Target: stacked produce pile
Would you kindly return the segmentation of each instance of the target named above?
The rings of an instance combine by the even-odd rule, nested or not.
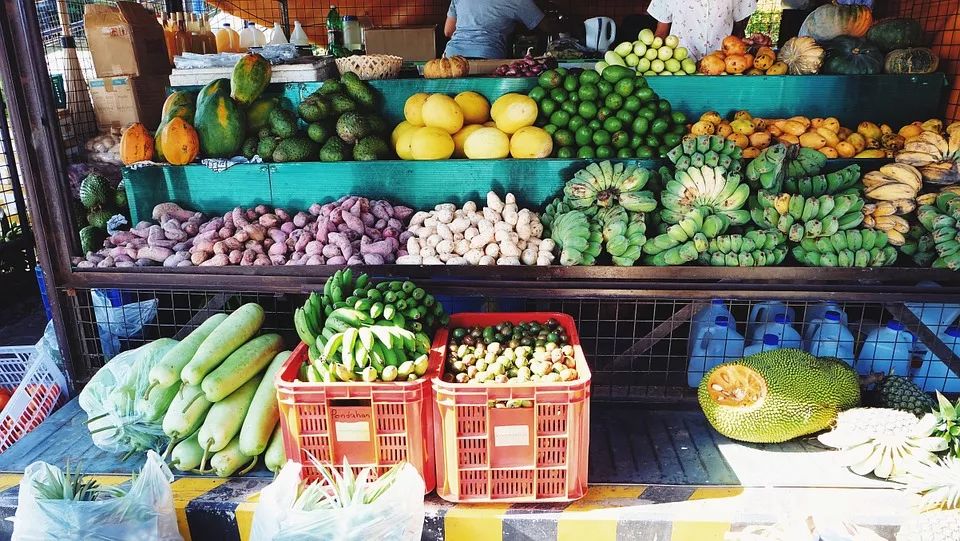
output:
[[[448,323],[448,317],[434,297],[411,281],[384,281],[374,286],[366,273],[355,276],[351,269],[336,272],[325,284],[322,294],[312,293],[302,308],[295,310],[294,321],[298,335],[308,346],[308,361],[300,367],[299,379],[306,382],[395,381],[413,381],[425,375],[429,367],[430,338],[437,327]]]
[[[699,72],[708,75],[744,74],[749,75],[785,75],[791,67],[783,60],[778,60],[777,55],[771,48],[772,44],[768,36],[758,34],[746,39],[731,35],[723,39],[721,50],[712,52],[704,56],[699,62]],[[790,44],[785,44],[786,58],[790,58]],[[794,61],[794,67],[799,64]]]
[[[460,208],[451,203],[437,205],[432,211],[414,213],[407,230],[405,249],[397,260],[399,264],[495,265],[531,265],[548,266],[554,261],[553,251],[555,244],[550,238],[541,238],[544,228],[537,214],[525,208],[519,209],[513,194],[508,193],[503,200],[493,191],[487,193],[486,206],[479,209],[475,202],[469,201]]]
[[[689,53],[687,49],[681,46],[679,38],[673,35],[663,38],[656,36],[652,30],[646,28],[640,32],[636,41],[632,42],[623,42],[604,55],[604,60],[597,63],[596,70],[601,73],[609,66],[622,66],[632,68],[638,73],[646,76],[657,75],[690,75],[696,72],[697,65],[695,59],[689,57]]]
[[[98,249],[107,236],[107,228],[109,220],[116,214],[124,214],[128,211],[126,194],[122,182],[116,189],[112,187],[105,177],[93,171],[81,181],[79,189],[79,200],[86,212],[86,225],[79,232],[81,244],[81,249],[84,253]]]
[[[539,107],[538,125],[543,125],[546,132],[552,134],[555,158],[651,158],[665,155],[667,151],[677,145],[686,130],[686,116],[678,111],[673,111],[670,102],[660,98],[648,85],[646,80],[632,69],[622,66],[608,66],[602,74],[589,70],[578,73],[561,68],[545,72],[538,79],[538,86],[530,91],[529,96]]]
[[[495,70],[493,75],[497,77],[534,77],[538,76],[543,72],[549,69],[554,69],[558,67],[557,58],[552,56],[533,57],[531,47],[524,57],[513,62],[499,66]]]

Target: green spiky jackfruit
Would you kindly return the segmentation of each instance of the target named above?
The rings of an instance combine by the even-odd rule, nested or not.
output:
[[[831,358],[818,358],[800,350],[790,349],[779,349],[761,353],[717,366],[704,377],[699,387],[698,398],[707,419],[718,432],[732,439],[755,443],[778,443],[826,429],[835,421],[839,412],[860,405],[859,377],[844,361]]]

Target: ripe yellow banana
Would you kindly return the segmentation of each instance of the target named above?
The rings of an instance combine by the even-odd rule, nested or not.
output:
[[[896,230],[890,230],[886,232],[888,241],[890,245],[897,246],[901,246],[905,244],[906,240],[905,236],[900,232]]]
[[[896,214],[901,215],[907,214],[914,211],[917,205],[917,199],[899,199],[892,202],[896,210]]]
[[[955,126],[959,126],[951,131],[948,127],[948,150],[950,155],[955,159],[960,155],[960,123],[951,124],[951,127]]]
[[[948,142],[940,135],[938,131],[929,131],[925,130],[917,137],[920,142],[926,143],[937,149],[940,155],[943,156],[949,152],[948,146]]]
[[[885,231],[895,230],[905,234],[909,229],[909,225],[907,221],[901,217],[897,216],[881,216],[877,217],[874,217],[874,228]]]
[[[876,217],[881,217],[892,216],[896,214],[897,208],[892,201],[883,201],[876,204],[875,208],[871,214]]]
[[[864,226],[871,229],[876,227],[875,217],[871,214],[864,214],[863,224]]]
[[[880,168],[880,172],[884,175],[914,186],[919,190],[922,186],[922,175],[920,171],[914,167],[910,165],[902,163],[894,163],[885,165]]]
[[[866,190],[865,194],[868,198],[881,201],[890,201],[900,199],[916,197],[917,190],[910,186],[899,183],[893,183]]]
[[[938,193],[929,193],[928,194],[924,194],[917,197],[917,205],[931,205],[935,204]]]
[[[903,163],[917,167],[921,167],[939,161],[939,157],[925,152],[914,151],[909,149],[910,144],[908,144],[904,151],[897,153],[896,158],[899,163]]]
[[[789,214],[789,208],[790,194],[786,193],[781,193],[775,198],[774,202],[774,206],[778,214],[782,216]]]

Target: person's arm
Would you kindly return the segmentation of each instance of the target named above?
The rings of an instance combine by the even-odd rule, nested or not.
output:
[[[735,22],[733,26],[732,35],[734,35],[742,38],[745,37],[745,31],[749,18],[739,21]]]
[[[733,35],[743,37],[749,19],[756,10],[757,4],[756,0],[739,0],[734,7],[734,16]]]
[[[647,7],[647,14],[657,20],[658,22],[655,32],[655,35],[662,38],[666,38],[669,34],[672,26],[672,11],[671,2],[676,0],[652,0]]]
[[[456,21],[457,21],[456,17],[452,17],[448,16],[445,21],[444,28],[444,34],[447,38],[451,38],[455,32],[456,26]]]
[[[668,22],[658,22],[655,32],[655,36],[658,37],[665,38],[669,35],[672,24]]]

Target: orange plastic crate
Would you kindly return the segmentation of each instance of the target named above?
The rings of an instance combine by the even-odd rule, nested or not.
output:
[[[382,475],[397,463],[406,461],[418,468],[428,493],[435,488],[435,462],[433,450],[433,426],[431,378],[437,374],[437,366],[432,358],[430,368],[424,377],[412,382],[371,383],[357,382],[324,383],[296,382],[300,366],[307,361],[307,344],[301,343],[285,363],[276,378],[281,427],[286,457],[303,465],[303,477],[310,479],[320,476],[308,458],[308,452],[322,463],[341,469],[346,459],[355,472],[369,466],[376,475]]]
[[[440,329],[435,336],[431,356],[431,366],[438,365],[441,377],[445,364],[449,329],[477,325],[486,326],[509,322],[557,320],[565,330],[574,349],[579,379],[572,382],[512,384],[464,384],[443,382],[439,377],[433,380],[436,405],[434,412],[438,496],[453,502],[559,502],[579,499],[586,493],[589,443],[590,375],[573,319],[564,313],[462,313],[453,315],[447,328]],[[530,408],[496,408],[492,403],[503,400],[530,400],[534,405]]]

